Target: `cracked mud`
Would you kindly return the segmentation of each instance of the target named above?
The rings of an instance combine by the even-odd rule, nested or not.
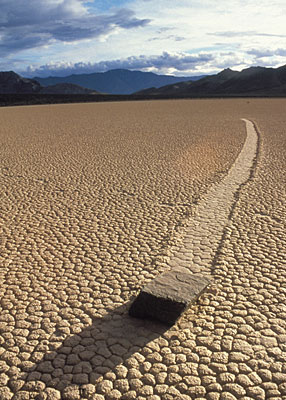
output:
[[[1,108],[0,151],[0,288],[0,399],[67,399],[147,399],[151,400],[192,399],[222,400],[243,399],[286,399],[286,257],[285,99],[243,99],[239,100],[198,100]],[[144,284],[168,268],[171,261],[186,243],[185,234],[198,209],[213,188],[223,182],[242,149],[246,139],[245,124],[240,118],[252,120],[259,131],[259,150],[251,176],[239,189],[227,214],[227,225],[217,246],[205,238],[192,239],[195,258],[209,247],[214,259],[194,258],[198,266],[211,271],[214,284],[173,328],[167,329],[159,324],[131,319],[127,314],[128,302]]]
[[[252,122],[244,119],[247,131],[247,136],[243,147],[235,162],[221,182],[213,185],[195,208],[192,216],[186,225],[184,236],[183,245],[170,261],[170,267],[183,266],[195,273],[205,272],[207,274],[211,274],[211,268],[214,262],[216,253],[222,239],[223,233],[227,225],[235,200],[235,195],[237,195],[240,188],[250,177],[257,152],[257,146],[258,140],[256,131]]]

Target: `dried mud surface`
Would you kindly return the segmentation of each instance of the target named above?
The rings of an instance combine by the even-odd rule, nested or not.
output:
[[[0,399],[9,399],[165,399],[286,399],[285,214],[285,100],[190,100],[27,107],[1,109],[0,150],[0,250],[1,311],[0,316]],[[240,190],[212,268],[214,283],[195,306],[171,330],[153,322],[131,319],[127,315],[128,302],[143,284],[164,270],[184,239],[184,229],[198,204],[212,184],[220,182],[240,152],[245,139],[245,125],[239,118],[247,118],[255,122],[260,131],[260,144],[256,168],[250,180]]]

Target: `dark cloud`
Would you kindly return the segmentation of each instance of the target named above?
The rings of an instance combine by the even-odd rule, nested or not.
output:
[[[218,32],[208,33],[208,35],[215,36],[223,37],[227,37],[231,38],[236,37],[257,36],[264,37],[274,37],[285,38],[286,36],[286,35],[273,34],[265,33],[261,33],[254,31],[221,31],[223,32]]]
[[[247,51],[247,54],[255,56],[255,58],[266,58],[276,56],[281,56],[285,57],[286,55],[286,49],[278,49],[274,50],[262,49],[252,49]]]
[[[151,21],[147,19],[139,19],[135,17],[134,12],[128,9],[121,9],[112,14],[102,15],[96,15],[89,13],[85,7],[83,2],[79,0],[63,0],[58,3],[52,0],[0,0],[1,13],[0,18],[0,55],[5,56],[20,50],[29,49],[57,42],[70,42],[98,37],[111,32],[118,27],[125,29],[129,29],[144,26]]]
[[[155,56],[134,56],[123,59],[107,61],[103,61],[96,63],[76,63],[71,66],[70,64],[48,65],[44,65],[35,70],[29,68],[26,72],[21,71],[22,74],[26,76],[48,76],[50,75],[63,76],[71,74],[82,73],[103,72],[108,70],[122,68],[122,69],[139,70],[147,70],[151,68],[157,72],[163,72],[170,68],[177,70],[178,72],[183,71],[193,70],[197,67],[215,60],[212,54],[199,54],[195,55],[181,54],[177,54],[173,55],[165,52],[163,54]]]

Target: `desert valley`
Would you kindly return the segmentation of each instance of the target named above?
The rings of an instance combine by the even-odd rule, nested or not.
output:
[[[1,123],[0,136],[1,211],[0,216],[0,398],[4,400],[49,400],[114,399],[185,400],[286,399],[286,218],[285,99],[237,99],[165,100],[30,106],[0,108]],[[171,328],[155,321],[133,318],[128,315],[130,304],[143,286],[163,272],[172,268],[174,258],[185,267],[195,265],[211,278],[211,284],[198,300]],[[200,224],[199,213],[210,192],[214,203],[223,182],[234,185],[230,174],[247,142],[246,124],[243,118],[253,123],[258,137],[253,160],[246,180],[235,187],[218,236],[216,226],[203,238],[192,236],[192,223]],[[207,210],[205,206],[203,232],[208,224]]]

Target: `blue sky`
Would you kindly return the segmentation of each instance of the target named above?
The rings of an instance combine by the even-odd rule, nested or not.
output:
[[[181,76],[199,75],[206,73],[215,73],[227,67],[238,70],[255,65],[274,67],[286,64],[286,4],[285,0],[204,0],[181,0],[177,2],[167,0],[0,0],[0,70],[13,70],[27,77],[56,75],[63,76],[72,73],[83,73],[100,72],[116,68],[125,68]]]
[[[99,1],[95,1],[89,2],[89,8],[92,10],[105,12],[111,10],[112,8],[116,9],[117,8],[121,8],[128,7],[128,4],[132,2],[132,0],[105,0],[107,1],[101,0],[97,0]]]

